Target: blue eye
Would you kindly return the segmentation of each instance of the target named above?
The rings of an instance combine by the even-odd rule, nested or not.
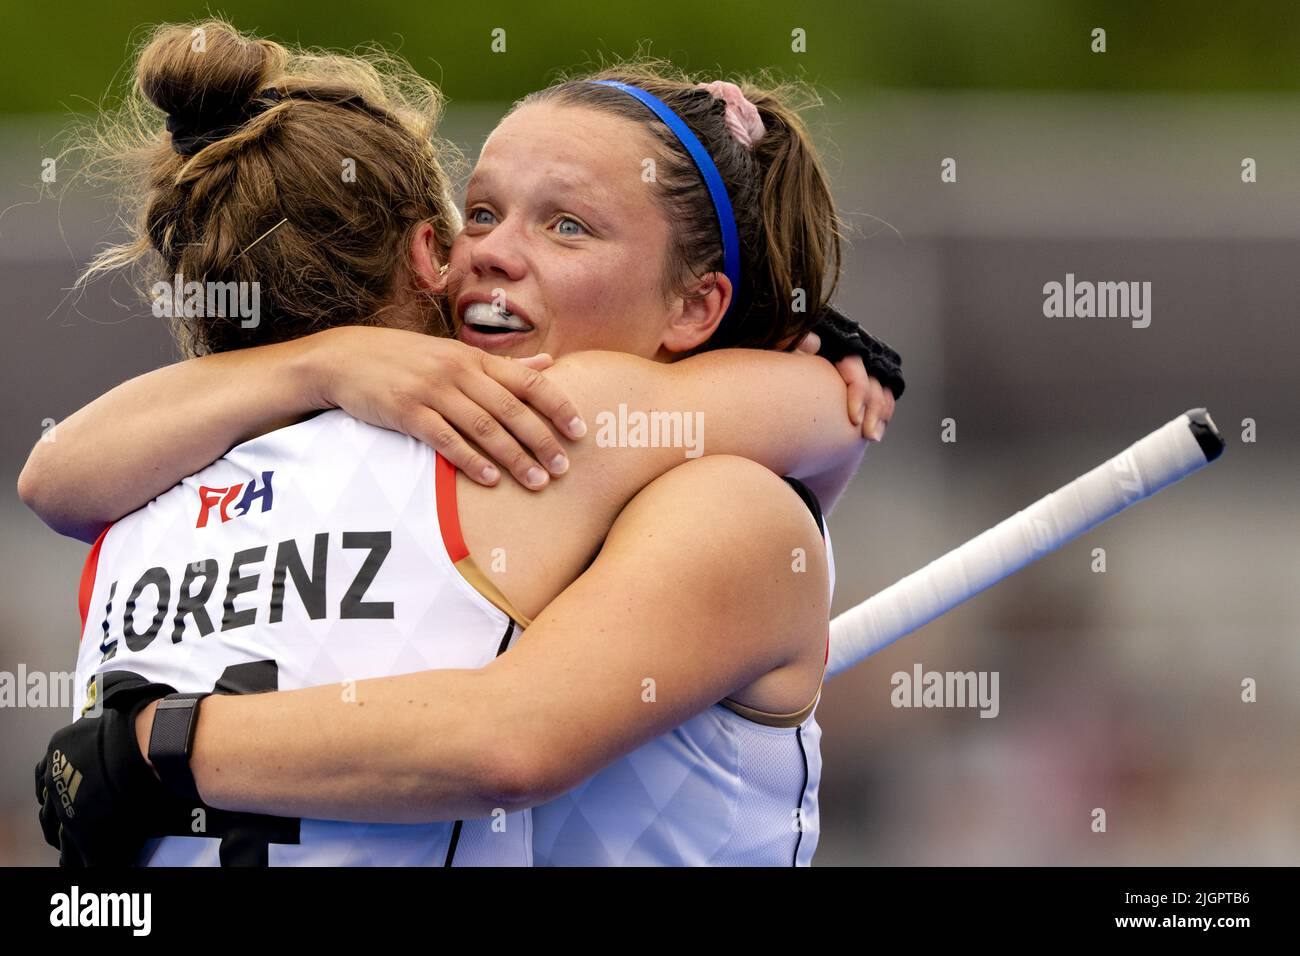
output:
[[[567,236],[577,236],[583,234],[586,230],[582,225],[572,218],[564,217],[559,220],[556,224],[556,228],[559,234]]]
[[[481,207],[472,210],[469,214],[470,223],[478,225],[490,225],[495,224],[495,217],[490,210]]]

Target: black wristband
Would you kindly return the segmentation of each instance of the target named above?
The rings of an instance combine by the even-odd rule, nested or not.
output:
[[[834,363],[849,355],[858,355],[862,359],[867,372],[883,385],[891,389],[896,400],[902,396],[905,387],[899,354],[885,343],[866,332],[856,323],[828,304],[817,315],[811,330],[819,336],[821,344],[818,354]]]
[[[153,719],[149,748],[149,758],[166,789],[176,795],[195,800],[200,799],[189,763],[197,722],[199,702],[209,693],[180,693],[169,695],[159,700]]]

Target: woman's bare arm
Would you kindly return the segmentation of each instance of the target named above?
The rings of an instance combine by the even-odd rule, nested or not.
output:
[[[369,423],[402,431],[431,444],[473,479],[489,486],[500,480],[492,463],[499,463],[527,487],[544,487],[549,473],[562,473],[568,466],[561,446],[534,408],[546,415],[565,435],[580,436],[582,427],[568,398],[536,372],[551,360],[519,362],[491,355],[459,342],[390,329],[352,327],[329,330],[294,341],[191,359],[150,372],[124,383],[57,424],[54,440],[37,442],[18,480],[21,499],[58,533],[92,541],[106,525],[141,506],[245,440],[319,410],[338,406]],[[539,461],[546,463],[538,483],[527,480]],[[491,461],[464,440],[468,433]]]
[[[311,385],[304,359],[310,347],[305,339],[259,349],[215,355],[168,366],[127,381],[55,425],[54,439],[37,442],[19,478],[18,491],[22,500],[57,532],[91,542],[104,526],[157,496],[246,438],[311,409]],[[263,374],[272,365],[277,374]]]
[[[90,541],[105,527],[223,455],[232,445],[317,410],[337,406],[366,422],[406,433],[430,444],[479,484],[495,485],[497,476],[485,470],[497,461],[523,485],[535,490],[568,468],[567,454],[541,417],[572,439],[586,430],[561,376],[539,374],[546,361],[530,365],[482,352],[457,341],[391,329],[349,327],[330,330],[294,341],[189,360],[137,377],[82,408],[56,427],[56,441],[38,441],[19,479],[19,496],[56,531]],[[857,435],[876,420],[850,422],[842,374],[817,358],[754,350],[729,350],[698,355],[670,365],[621,356],[641,370],[638,381],[649,381],[665,408],[707,411],[713,436],[710,452],[738,454],[809,482],[829,510],[866,448]],[[468,434],[484,455],[464,440]]]
[[[584,480],[580,469],[604,461],[600,480],[611,487],[622,487],[625,500],[659,474],[689,458],[715,454],[736,455],[760,463],[776,473],[805,480],[828,512],[858,467],[868,443],[846,413],[846,385],[833,365],[813,356],[761,350],[735,349],[702,353],[669,365],[618,352],[582,352],[563,357],[543,374],[572,395],[595,433],[581,448],[574,448],[575,475]],[[682,445],[647,449],[630,444],[637,436],[620,422],[636,422],[634,412],[648,422],[658,413],[662,431],[682,421]]]
[[[208,697],[201,708],[191,764],[201,796],[214,807],[282,815],[365,821],[418,822],[476,816],[531,806],[566,791],[611,761],[775,670],[788,668],[801,700],[815,691],[827,629],[829,583],[818,531],[801,502],[772,474],[748,461],[722,457],[688,463],[657,480],[623,511],[593,565],[542,613],[514,647],[483,669],[434,671],[358,682],[347,696],[337,685],[256,695]],[[789,555],[798,546],[810,555],[806,572],[793,573]],[[136,724],[145,753],[153,707],[144,711]],[[657,683],[654,703],[643,698],[646,677]]]

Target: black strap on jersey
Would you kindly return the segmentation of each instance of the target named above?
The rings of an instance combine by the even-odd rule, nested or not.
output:
[[[825,536],[825,528],[823,514],[818,498],[801,480],[786,475],[783,480],[790,485],[809,509],[813,516],[821,533]]]

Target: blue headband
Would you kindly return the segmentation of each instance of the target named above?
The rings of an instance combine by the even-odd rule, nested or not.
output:
[[[730,281],[732,292],[727,314],[731,312],[739,295],[740,285],[740,256],[738,235],[734,213],[724,182],[712,158],[684,121],[663,102],[643,89],[614,80],[600,80],[592,82],[621,90],[638,100],[655,114],[669,129],[690,155],[701,175],[709,192],[719,224],[722,238],[724,261],[723,271]]]

